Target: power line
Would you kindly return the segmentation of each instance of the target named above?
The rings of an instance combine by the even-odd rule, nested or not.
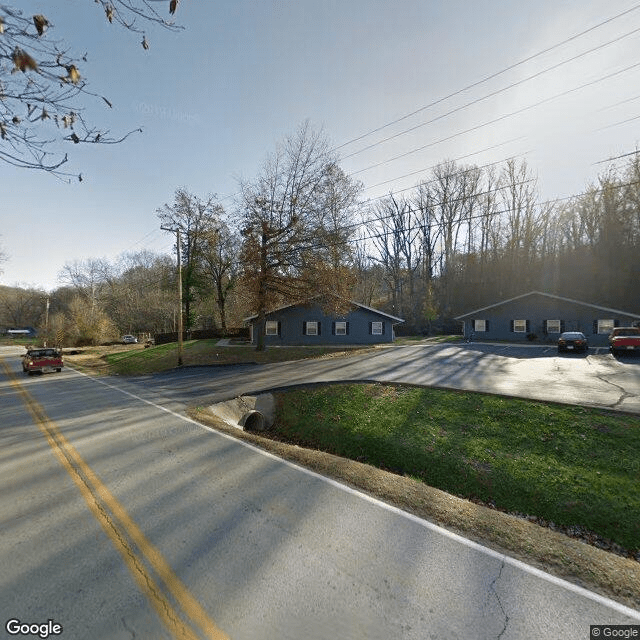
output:
[[[561,46],[581,37],[586,34],[599,28],[640,8],[640,3],[628,9],[566,39],[506,67],[499,71],[493,73],[448,95],[438,99],[412,112],[354,138],[334,148],[335,151],[396,124],[443,102],[462,93],[487,82],[492,79],[501,75]]]
[[[639,115],[627,119],[622,121],[617,122],[597,129],[597,131],[601,131],[604,130],[625,124],[631,122],[640,118],[640,115]]]
[[[600,109],[597,111],[604,111],[626,103],[634,101],[638,99],[640,99],[640,95],[635,95],[637,96],[634,96],[607,106]]]
[[[506,91],[512,88],[520,85],[587,55],[619,41],[640,31],[640,27],[625,34],[589,50],[560,62],[527,77],[517,81],[455,108],[428,121],[419,124],[376,142],[369,145],[344,157],[344,159],[347,159],[396,138],[438,121]],[[638,65],[633,66],[613,74],[621,73]],[[606,79],[612,76],[605,76],[601,79]]]
[[[380,233],[368,235],[364,237],[352,238],[332,243],[323,243],[311,248],[320,248],[370,240],[392,234],[395,231],[386,231]],[[515,208],[507,208],[488,213],[486,212],[472,216],[466,216],[458,221],[463,223],[512,212],[516,210]],[[549,200],[537,203],[539,207],[550,206],[562,202],[574,199],[583,195],[584,193]],[[440,224],[436,222],[429,222],[404,229],[405,232],[415,231],[427,228],[430,230]],[[611,185],[607,187],[617,189],[631,186],[640,185],[640,180],[616,185]],[[376,221],[385,219],[392,216],[385,216],[378,219],[370,220],[366,222],[367,226]],[[408,205],[408,213],[414,213],[419,212]],[[604,188],[593,191],[596,193],[603,193],[606,189]],[[364,226],[363,222],[358,226]]]
[[[525,135],[520,137],[511,139],[462,156],[453,159],[452,162],[458,162],[478,154],[495,149],[501,146],[525,139]],[[367,190],[393,182],[420,173],[434,169],[441,164],[441,162],[434,165],[411,172],[407,174],[365,187],[365,190]],[[501,160],[481,166],[490,166],[505,160]],[[519,155],[526,155],[527,152]]]
[[[627,153],[614,157],[609,158],[595,162],[594,165],[601,164],[609,162],[627,157],[634,155],[640,154],[640,150],[638,150],[631,152]]]
[[[611,73],[589,82],[567,90],[546,98],[537,102],[498,117],[462,131],[457,132],[448,136],[390,158],[379,162],[354,172],[349,175],[353,176],[389,163],[450,140],[465,134],[473,132],[485,127],[522,113],[546,103],[587,87],[593,85],[640,66],[640,63],[636,63],[628,67]],[[639,27],[636,31],[640,31]]]

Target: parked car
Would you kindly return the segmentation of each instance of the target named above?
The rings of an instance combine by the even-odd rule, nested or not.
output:
[[[558,339],[558,353],[567,351],[586,352],[588,349],[588,341],[585,335],[581,332],[563,332]]]
[[[122,336],[122,342],[125,344],[131,344],[136,343],[139,341],[138,340],[135,336],[131,335],[126,335]]]
[[[31,375],[36,372],[43,373],[51,372],[55,371],[60,372],[64,365],[62,353],[60,350],[52,348],[38,348],[36,349],[29,349],[22,359],[22,363],[23,371]]]
[[[609,336],[609,344],[611,352],[615,355],[621,352],[630,351],[640,351],[640,327],[616,327]]]

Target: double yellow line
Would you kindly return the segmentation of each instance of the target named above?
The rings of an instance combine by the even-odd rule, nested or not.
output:
[[[53,452],[78,487],[89,508],[121,555],[136,582],[156,611],[162,621],[176,639],[198,640],[204,637],[209,640],[228,640],[228,636],[218,628],[164,559],[159,551],[146,537],[124,509],[58,428],[47,416],[41,406],[25,389],[5,362],[0,359],[4,371],[10,383],[21,398],[36,424],[47,440]]]

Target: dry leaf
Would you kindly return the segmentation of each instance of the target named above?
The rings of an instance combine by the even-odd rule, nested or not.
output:
[[[81,141],[80,140],[76,133],[74,131],[70,137],[72,141],[76,144],[77,144]]]
[[[33,16],[33,21],[36,28],[38,32],[38,35],[42,36],[50,24],[46,18],[43,15],[39,14]]]
[[[0,34],[4,33],[4,21],[1,16],[0,19]]]
[[[64,80],[71,83],[76,84],[80,81],[81,76],[75,65],[71,65],[66,68],[68,75]]]
[[[175,14],[175,12],[179,3],[179,0],[170,0],[170,14]]]
[[[114,8],[113,5],[109,4],[105,7],[106,16],[109,22],[112,23],[113,19]]]
[[[16,47],[12,55],[12,60],[15,66],[14,71],[17,70],[21,71],[25,74],[27,70],[37,70],[38,66],[36,62],[29,54],[22,50]]]
[[[148,50],[149,48],[149,44],[146,38],[146,36],[143,36],[142,45],[145,50]]]

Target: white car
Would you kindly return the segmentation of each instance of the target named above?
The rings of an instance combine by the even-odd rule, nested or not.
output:
[[[125,344],[129,344],[136,343],[139,341],[138,340],[135,336],[131,335],[126,335],[122,336],[122,342]]]

